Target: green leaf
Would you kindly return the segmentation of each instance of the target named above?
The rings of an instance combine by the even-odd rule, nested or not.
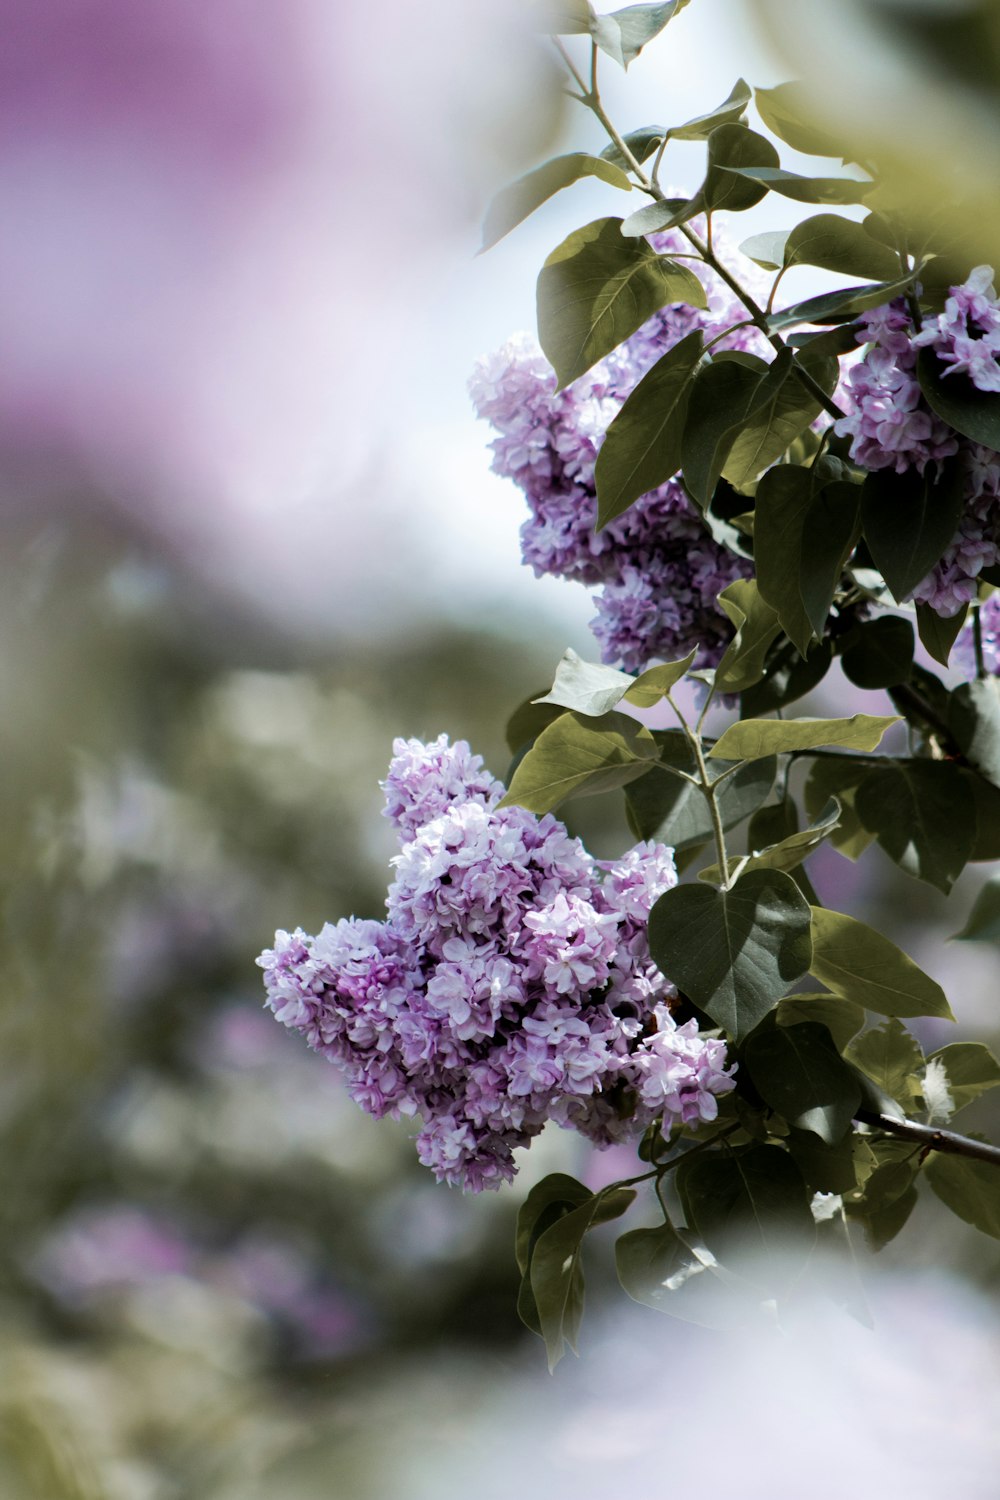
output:
[[[874,716],[856,714],[848,718],[821,719],[805,718],[782,720],[754,719],[743,720],[731,725],[715,743],[709,753],[711,757],[732,760],[748,760],[767,755],[806,751],[812,748],[831,745],[862,751],[873,751],[889,727],[900,721],[899,716]]]
[[[991,878],[979,891],[969,916],[963,928],[958,932],[952,935],[954,940],[1000,942],[1000,874]]]
[[[985,1161],[933,1152],[930,1157],[925,1170],[933,1191],[958,1217],[992,1237],[1000,1239],[1000,1174],[996,1167]]]
[[[558,1218],[592,1199],[594,1193],[568,1174],[552,1173],[533,1186],[518,1210],[515,1243],[515,1253],[518,1267],[522,1275],[526,1274],[529,1266],[533,1241],[537,1239],[541,1231],[539,1225],[546,1228]]]
[[[923,395],[934,412],[959,433],[992,449],[1000,449],[1000,394],[978,390],[964,374],[946,374],[932,349],[921,349],[917,361],[917,376]]]
[[[901,269],[898,255],[874,239],[856,222],[831,214],[819,214],[802,221],[792,230],[787,243],[785,257],[786,265],[806,264],[847,275],[882,281],[898,279]]]
[[[751,91],[746,82],[739,78],[725,101],[714,109],[696,117],[680,126],[670,128],[667,133],[670,138],[680,140],[691,140],[706,139],[718,125],[737,123],[750,103]]]
[[[608,666],[585,661],[570,647],[564,654],[557,668],[553,686],[548,694],[535,700],[535,704],[555,704],[588,716],[600,716],[611,711],[635,684],[636,678]]]
[[[812,907],[812,956],[810,971],[820,982],[836,993],[882,1015],[893,1017],[931,1016],[954,1019],[943,990],[891,941],[869,926],[847,915],[818,907]]]
[[[849,681],[864,689],[874,690],[898,685],[908,680],[912,666],[914,647],[913,629],[908,620],[886,615],[860,624],[850,638],[850,643],[842,653],[841,661],[844,672]]]
[[[802,602],[812,630],[818,638],[823,636],[834,596],[841,582],[843,570],[855,547],[860,533],[860,487],[850,483],[834,482],[823,486],[816,491],[803,518],[799,586]]]
[[[855,1038],[846,1049],[845,1056],[872,1080],[886,1096],[911,1109],[924,1069],[925,1061],[919,1045],[897,1018],[893,1018]]]
[[[562,710],[555,706],[539,704],[534,697],[524,701],[509,718],[505,730],[505,736],[508,747],[512,755],[517,755],[528,747],[548,725],[561,715]]]
[[[657,745],[650,732],[629,717],[614,713],[588,720],[568,711],[543,730],[515,770],[509,790],[499,806],[519,805],[540,815],[555,809],[570,797],[595,794],[622,786],[647,772],[657,757]]]
[[[829,1031],[835,1046],[842,1051],[865,1023],[865,1011],[861,1006],[840,996],[823,992],[801,994],[797,993],[781,1001],[775,1014],[778,1026],[787,1026],[806,1021],[821,1025]]]
[[[762,680],[743,693],[741,701],[741,716],[761,717],[777,708],[784,708],[810,692],[824,677],[833,658],[829,641],[825,640],[814,644],[806,657],[802,657],[790,641],[780,642],[768,655]]]
[[[687,656],[674,662],[664,663],[646,670],[633,680],[625,696],[629,702],[639,707],[652,707],[663,700],[677,683],[681,681],[691,666],[697,653],[697,648],[693,648]]]
[[[630,153],[641,166],[657,149],[667,133],[666,127],[655,125],[649,125],[627,133],[622,138]],[[603,149],[600,154],[603,159],[624,170],[629,166],[627,159],[616,144],[612,143]]]
[[[831,322],[842,322],[855,317],[862,312],[891,300],[911,288],[917,273],[915,271],[890,283],[865,283],[825,293],[790,306],[770,315],[768,319],[769,328],[776,331],[801,323],[820,324]]]
[[[994,676],[961,684],[951,695],[948,714],[948,726],[970,766],[994,786],[1000,788],[1000,683]]]
[[[680,885],[662,895],[652,909],[648,929],[651,955],[658,966],[692,1001],[737,1040],[744,1038],[775,1005],[784,992],[810,967],[810,909],[791,877],[781,872],[762,869],[740,877],[728,891],[700,885]]]
[[[865,828],[876,835],[882,848],[906,873],[948,892],[972,854],[976,831],[975,805],[971,791],[957,767],[947,762],[914,760],[905,762],[891,762],[872,768],[858,787],[855,797],[855,808]]]
[[[736,629],[736,634],[716,668],[715,683],[717,690],[724,693],[740,693],[758,681],[763,673],[766,654],[780,627],[775,611],[761,597],[755,580],[737,580],[718,594],[718,602]]]
[[[802,598],[800,583],[804,523],[813,501],[814,477],[810,470],[796,465],[779,465],[767,472],[760,481],[756,492],[754,531],[757,580],[761,595],[776,611],[785,632],[804,657],[807,653],[813,632]]]
[[[860,1174],[875,1161],[861,1136],[849,1134],[833,1147],[827,1146],[812,1132],[802,1132],[792,1129],[787,1142],[789,1151],[811,1191],[844,1194],[855,1191]]]
[[[786,83],[770,89],[756,89],[754,93],[757,110],[768,129],[795,149],[809,155],[843,157],[843,143],[813,123],[815,116],[808,91],[801,83]]]
[[[622,235],[629,238],[640,238],[652,235],[686,222],[701,212],[699,199],[667,199],[652,202],[629,215],[622,224]]]
[[[696,330],[674,345],[642,378],[610,425],[597,459],[595,477],[598,499],[598,530],[627,509],[636,499],[662,484],[680,469],[681,449],[693,373],[702,356],[703,347],[701,330]]]
[[[873,560],[897,602],[902,602],[939,560],[956,533],[964,505],[963,478],[956,465],[948,463],[939,477],[909,469],[900,474],[888,469],[869,472],[863,482],[861,503],[864,534]]]
[[[739,251],[764,269],[776,271],[783,267],[785,248],[790,231],[772,231],[755,235],[742,242],[739,247]]]
[[[777,152],[767,139],[742,125],[728,122],[717,127],[708,137],[708,163],[706,177],[698,196],[705,210],[714,211],[740,212],[755,205],[766,195],[766,187],[735,175],[730,168],[778,167],[779,163]]]
[[[681,441],[681,463],[686,488],[703,511],[708,506],[732,445],[761,397],[761,385],[769,377],[769,391],[774,381],[783,382],[790,366],[790,355],[770,367],[756,360],[751,363],[717,359],[702,365],[695,375],[691,387]]]
[[[632,185],[624,170],[605,160],[580,151],[553,159],[501,190],[494,198],[487,212],[483,227],[483,240],[480,253],[490,248],[556,193],[586,176],[594,176],[619,189],[631,191]]]
[[[834,1145],[846,1135],[861,1101],[861,1092],[854,1075],[841,1058],[825,1025],[809,1021],[757,1031],[745,1043],[742,1060],[763,1100],[795,1128],[811,1131],[828,1145]]]
[[[758,869],[792,871],[831,834],[838,824],[840,809],[839,805],[834,798],[827,806],[817,823],[806,829],[794,832],[768,847],[760,848],[753,841],[753,827],[750,835],[752,854],[748,860],[732,855],[729,860],[729,874],[739,865],[746,872]],[[715,864],[699,873],[699,879],[707,883],[718,883],[721,877],[719,866]]]
[[[724,477],[738,490],[747,490],[763,471],[783,455],[803,430],[813,422],[823,408],[820,400],[809,392],[794,373],[792,356],[786,360],[780,355],[771,366],[771,380],[766,391],[762,388],[747,421],[732,444],[723,468]],[[831,389],[836,382],[838,367],[835,359],[813,360],[806,354],[794,361],[813,375],[824,389]]]
[[[554,35],[586,34],[591,32],[596,16],[588,0],[543,0],[537,5],[533,19],[538,30]]]
[[[980,776],[963,767],[960,773],[972,796],[976,826],[975,840],[970,861],[990,861],[1000,858],[1000,792]]]
[[[917,1203],[918,1195],[916,1188],[912,1184],[899,1196],[881,1205],[865,1217],[866,1234],[870,1247],[876,1252],[884,1248],[904,1227]]]
[[[873,841],[875,836],[866,830],[858,818],[855,806],[856,789],[871,769],[869,764],[851,757],[815,759],[804,787],[804,798],[807,810],[811,816],[817,816],[831,796],[836,796],[840,804],[840,820],[838,828],[831,832],[831,841],[836,849],[847,858],[856,860]]]
[[[671,19],[688,4],[691,0],[665,0],[665,3],[633,5],[612,13],[598,17],[592,28],[592,34],[598,46],[625,69],[639,54],[644,46],[664,29]]]
[[[947,1076],[948,1088],[957,1111],[1000,1083],[1000,1063],[986,1045],[975,1042],[958,1042],[947,1045],[932,1054],[928,1061],[937,1061],[943,1064]]]
[[[626,1210],[634,1199],[634,1190],[618,1189],[610,1192],[599,1193],[560,1218],[541,1234],[534,1246],[529,1268],[530,1286],[547,1351],[550,1371],[556,1366],[564,1354],[566,1342],[575,1351],[582,1317],[584,1300],[584,1281],[581,1261],[582,1239],[591,1226],[618,1216]]]
[[[933,659],[944,666],[948,665],[951,650],[967,616],[969,606],[965,604],[955,616],[943,617],[926,604],[916,603],[916,617],[920,640]]]
[[[712,822],[706,799],[699,788],[679,779],[664,769],[654,768],[647,776],[626,786],[625,795],[630,825],[637,840],[654,839],[668,843],[679,851],[700,846],[712,838]],[[771,758],[753,762],[733,772],[718,790],[717,797],[723,826],[726,831],[738,824],[766,799],[773,785],[777,768],[776,760]],[[693,756],[679,731],[665,746],[661,743],[661,756],[688,773],[694,772]],[[731,768],[720,762],[708,767],[713,778]]]
[[[706,307],[704,288],[693,272],[658,255],[647,242],[623,238],[620,218],[599,219],[570,235],[548,258],[539,276],[537,292],[539,342],[556,371],[561,390],[631,335],[659,308],[674,301],[700,308]]]
[[[624,1290],[634,1300],[671,1316],[706,1327],[727,1328],[746,1319],[746,1287],[739,1278],[724,1269],[706,1248],[690,1243],[690,1236],[681,1236],[670,1223],[656,1227],[630,1231],[618,1239],[615,1249],[618,1278]]]
[[[846,178],[824,177],[808,177],[778,168],[734,168],[739,174],[785,197],[799,202],[850,205],[864,202],[872,190],[873,183]],[[898,271],[898,258],[892,272]],[[821,262],[808,262],[812,264],[824,264]]]
[[[688,1219],[720,1260],[770,1280],[778,1269],[782,1275],[789,1273],[792,1245],[798,1243],[802,1254],[807,1255],[816,1235],[802,1174],[786,1151],[776,1146],[754,1145],[743,1152],[700,1154],[681,1161],[676,1174],[677,1187]]]

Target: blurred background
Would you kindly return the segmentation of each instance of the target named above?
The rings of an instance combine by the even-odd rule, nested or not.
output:
[[[674,1482],[703,1475],[714,1420],[743,1391],[745,1494],[828,1494],[813,1454],[860,1442],[871,1477],[896,1476],[919,1410],[926,1450],[904,1493],[976,1495],[995,1464],[997,1246],[921,1202],[917,1227],[863,1268],[877,1332],[825,1310],[803,1331],[752,1343],[674,1323],[627,1304],[598,1253],[582,1364],[551,1381],[514,1315],[513,1214],[529,1184],[553,1168],[604,1181],[609,1164],[560,1132],[535,1144],[512,1191],[476,1200],[437,1186],[416,1160],[406,1127],[370,1121],[340,1092],[336,1075],[264,1014],[254,956],[279,928],[380,913],[393,843],[377,787],[396,735],[465,737],[503,775],[507,713],[546,684],[567,644],[591,656],[584,591],[527,575],[518,563],[519,496],[489,474],[488,438],[464,395],[473,360],[532,322],[534,272],[561,235],[607,207],[581,185],[480,260],[477,223],[492,191],[554,148],[601,144],[585,122],[567,122],[552,62],[517,10],[452,0],[349,6],[338,0],[161,0],[0,0],[0,306],[0,712],[2,865],[0,1195],[0,1494],[13,1500],[285,1500],[508,1493],[514,1483],[585,1496],[662,1474],[662,1419],[681,1415],[686,1439],[669,1450]],[[739,73],[762,85],[805,71],[816,53],[776,3],[696,0],[607,96],[626,128],[715,105]],[[995,1034],[995,948],[943,941],[961,925],[983,871],[967,873],[950,902],[905,880],[877,851],[856,867],[822,851],[810,869],[821,896],[886,927],[950,989],[963,1036]],[[988,109],[999,75],[927,46],[913,54],[944,99]],[[948,6],[838,6],[838,26],[878,22],[887,59]],[[629,842],[617,799],[584,804],[571,823],[602,856]],[[951,6],[987,30],[996,7]],[[924,1423],[945,1382],[952,1417]]]

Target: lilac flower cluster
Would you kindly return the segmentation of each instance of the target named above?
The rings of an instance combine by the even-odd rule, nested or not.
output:
[[[859,340],[868,345],[863,358],[849,371],[843,394],[852,409],[835,426],[836,433],[852,437],[851,458],[869,470],[923,471],[958,454],[964,483],[965,507],[957,531],[939,563],[914,589],[914,600],[928,604],[941,616],[953,616],[976,594],[978,573],[1000,561],[1000,454],[960,436],[925,403],[916,375],[917,356],[921,348],[931,348],[944,368],[942,375],[963,374],[981,391],[1000,391],[1000,302],[994,294],[990,267],[977,267],[963,285],[952,288],[942,315],[929,319],[915,332],[905,300],[897,300],[861,316]]]
[[[731,626],[716,604],[717,594],[735,579],[749,575],[749,565],[713,540],[676,478],[648,494],[597,534],[594,465],[606,430],[639,380],[664,353],[697,327],[709,338],[733,328],[720,346],[761,352],[763,346],[756,330],[732,327],[746,316],[716,273],[696,262],[694,267],[706,288],[708,312],[677,303],[659,311],[623,345],[560,393],[550,364],[527,336],[519,336],[478,365],[469,386],[477,411],[500,435],[492,442],[494,472],[514,480],[527,498],[530,514],[521,531],[522,559],[538,575],[551,574],[602,587],[596,601],[598,613],[592,624],[604,661],[637,672],[656,659],[673,659],[698,646],[697,666],[714,665],[731,637]],[[655,236],[653,246],[667,254],[683,248],[677,235]]]
[[[654,843],[639,844],[618,861],[596,862],[556,818],[498,806],[503,790],[464,743],[397,741],[386,782],[386,810],[401,842],[384,922],[352,918],[326,925],[317,936],[279,931],[273,947],[258,958],[274,1016],[342,1070],[353,1098],[374,1116],[421,1116],[418,1156],[440,1179],[477,1192],[514,1176],[513,1149],[528,1144],[550,1118],[604,1145],[627,1138],[657,1119],[688,1124],[716,1118],[718,1095],[732,1089],[724,1042],[700,1034],[694,1021],[677,1027],[669,1007],[675,991],[649,958],[645,927],[654,900],[677,881],[671,849]]]

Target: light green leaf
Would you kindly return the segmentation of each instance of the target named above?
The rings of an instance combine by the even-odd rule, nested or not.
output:
[[[493,198],[484,221],[481,253],[495,244],[556,193],[584,177],[594,176],[619,189],[630,192],[632,184],[624,171],[607,161],[583,152],[576,152],[553,159],[503,189]]]
[[[622,138],[632,157],[641,165],[654,153],[667,133],[666,127],[655,125],[649,125],[627,133]],[[628,160],[615,143],[611,143],[600,152],[603,159],[624,170],[629,166]]]
[[[673,17],[686,7],[690,0],[664,0],[664,3],[636,4],[606,15],[599,16],[591,29],[596,44],[622,67],[627,68],[647,43],[662,31]]]
[[[662,701],[690,669],[697,653],[696,647],[687,656],[674,662],[664,663],[648,669],[633,680],[625,696],[629,702],[639,707],[651,707]]]
[[[919,1087],[925,1064],[924,1056],[917,1042],[896,1018],[891,1019],[855,1038],[846,1049],[845,1056],[876,1084],[883,1093],[903,1106],[904,1111],[912,1109]]]
[[[865,1023],[865,1011],[861,1006],[840,996],[825,992],[796,993],[780,1001],[776,1013],[776,1021],[779,1026],[787,1026],[806,1021],[821,1025],[829,1031],[836,1047],[842,1051]]]
[[[748,1034],[810,965],[810,909],[791,877],[781,872],[764,870],[740,877],[728,891],[700,885],[680,885],[662,895],[652,909],[648,928],[651,956],[664,973],[731,1036],[739,1040]]]
[[[742,242],[739,248],[741,253],[765,269],[777,271],[783,267],[785,248],[790,232],[784,230],[767,232],[755,235]]]
[[[888,282],[898,279],[901,272],[900,261],[897,254],[868,235],[861,225],[837,215],[819,214],[802,221],[791,231],[786,248],[785,265],[805,264],[848,275]]]
[[[564,654],[557,668],[554,684],[549,693],[535,700],[536,704],[555,704],[587,716],[600,716],[611,711],[635,685],[636,678],[605,665],[585,661],[570,647]]]
[[[1000,1239],[1000,1172],[990,1163],[969,1158],[935,1152],[930,1155],[925,1171],[934,1192],[957,1216],[994,1238]]]
[[[811,853],[832,834],[839,822],[840,805],[834,798],[827,806],[816,823],[806,829],[794,832],[778,842],[766,848],[754,851],[742,865],[744,872],[761,869],[792,871]],[[715,864],[699,873],[699,878],[707,883],[718,883],[721,877],[719,866]],[[730,874],[742,861],[742,857],[732,855],[729,860]]]
[[[741,77],[736,83],[725,101],[713,110],[694,118],[683,125],[669,128],[668,134],[671,139],[686,140],[706,139],[718,125],[738,122],[750,101],[751,92],[749,87]]]
[[[817,907],[812,907],[812,956],[810,972],[832,991],[877,1013],[891,1017],[931,1016],[954,1019],[943,989],[891,941],[866,924],[844,914]]]
[[[856,714],[848,718],[825,719],[807,718],[783,720],[749,719],[732,724],[715,743],[709,753],[712,758],[734,760],[748,760],[767,755],[804,751],[813,748],[830,745],[869,752],[876,748],[888,728],[900,721],[900,716],[874,716]]]
[[[947,893],[972,855],[976,833],[976,814],[973,794],[957,766],[945,761],[915,760],[891,762],[871,768],[857,789],[853,803],[864,827],[876,836],[883,850],[909,875],[928,882]]]
[[[1000,1085],[1000,1063],[986,1045],[975,1042],[959,1042],[949,1044],[932,1054],[928,1061],[939,1061],[945,1068],[948,1087],[956,1112],[989,1090]]]
[[[737,580],[719,593],[718,602],[736,629],[736,634],[716,668],[715,686],[722,693],[738,693],[757,682],[763,674],[765,658],[770,644],[781,630],[776,613],[760,594],[755,580]]]
[[[863,482],[861,504],[864,533],[873,560],[897,602],[902,602],[939,560],[956,533],[965,502],[963,477],[958,465],[949,462],[941,475],[919,474],[913,468],[900,474],[888,469],[869,472]]]
[[[538,30],[554,35],[590,34],[597,17],[588,0],[539,0],[533,19]]]
[[[954,940],[1000,942],[1000,875],[996,875],[984,884],[978,893],[970,914],[963,928],[952,936]]]
[[[702,356],[703,344],[700,329],[680,340],[648,371],[630,395],[608,429],[594,469],[598,500],[598,530],[626,510],[636,499],[658,487],[678,471],[681,461],[681,440],[684,430],[693,373]]]
[[[599,219],[570,235],[548,258],[539,276],[537,291],[539,342],[556,371],[561,390],[631,335],[659,308],[674,301],[700,308],[706,307],[704,288],[693,272],[658,255],[647,242],[623,238],[620,218]]]
[[[848,1131],[862,1098],[855,1076],[838,1053],[825,1026],[807,1021],[755,1032],[746,1042],[742,1060],[763,1100],[794,1127],[812,1132],[828,1145],[836,1145]]]
[[[803,154],[842,158],[843,144],[814,123],[815,115],[808,91],[802,84],[792,82],[768,89],[755,89],[754,93],[757,109],[766,126],[777,136]]]
[[[699,199],[666,199],[652,202],[630,214],[622,223],[621,234],[628,238],[642,238],[665,230],[686,222],[701,212]]]
[[[873,183],[846,178],[822,177],[808,177],[778,168],[735,168],[738,173],[785,197],[799,202],[848,205],[864,202],[873,188]],[[898,270],[898,258],[894,266],[894,272]]]
[[[980,391],[963,376],[946,375],[932,349],[921,349],[917,362],[917,375],[921,390],[933,411],[949,425],[964,436],[991,449],[1000,449],[1000,394]]]
[[[589,719],[568,711],[543,730],[516,768],[508,791],[499,806],[520,805],[540,815],[555,809],[570,797],[594,794],[622,786],[647,772],[657,757],[657,745],[650,732],[634,720],[615,712]]]

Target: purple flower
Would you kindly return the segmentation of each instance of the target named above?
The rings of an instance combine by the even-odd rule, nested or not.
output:
[[[980,627],[983,661],[986,672],[992,675],[1000,675],[1000,594],[993,593],[980,606]],[[971,680],[977,675],[977,666],[973,623],[971,619],[961,630],[952,649],[950,664]]]
[[[720,1064],[712,1074],[706,1059],[724,1059],[724,1046],[714,1041],[705,1055],[694,1023],[678,1031],[673,1083],[631,1116],[621,1110],[619,1085],[655,1089],[647,1033],[673,991],[650,957],[644,923],[656,896],[677,882],[671,849],[652,842],[637,846],[618,861],[597,863],[555,818],[496,806],[500,789],[461,740],[451,747],[444,735],[431,745],[399,740],[385,784],[388,811],[401,837],[384,923],[352,918],[324,926],[317,937],[282,931],[258,962],[264,970],[268,1007],[341,1070],[352,1097],[372,1115],[421,1116],[418,1155],[441,1180],[475,1191],[498,1186],[514,1174],[513,1150],[528,1145],[550,1119],[604,1144],[619,1140],[656,1117],[705,1118],[714,1078],[723,1092],[730,1086]]]

